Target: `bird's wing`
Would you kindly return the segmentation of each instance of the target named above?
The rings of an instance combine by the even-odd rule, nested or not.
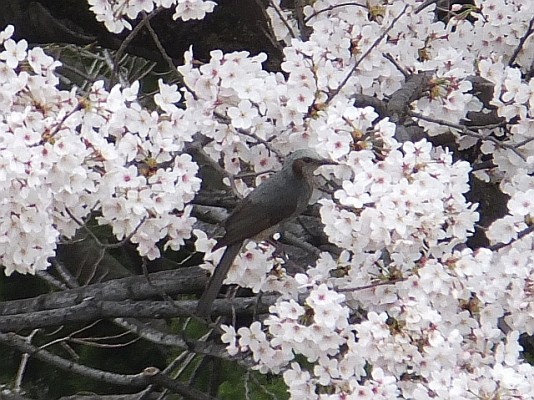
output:
[[[280,193],[276,206],[256,198],[254,202],[247,198],[243,199],[241,203],[236,207],[225,223],[226,234],[218,241],[216,247],[219,248],[231,244],[241,242],[246,239],[251,238],[291,217],[297,208],[297,196],[290,196]]]

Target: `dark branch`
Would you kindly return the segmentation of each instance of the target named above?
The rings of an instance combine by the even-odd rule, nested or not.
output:
[[[518,45],[515,50],[508,64],[509,66],[513,66],[520,52],[524,47],[524,45],[530,35],[531,36],[534,32],[534,16],[530,21],[527,29],[525,33],[521,38]]]
[[[160,297],[161,292],[169,295],[180,294],[191,294],[199,292],[203,289],[207,278],[207,271],[197,267],[180,268],[180,269],[149,274],[149,281],[143,276],[134,276],[91,285],[87,286],[39,296],[29,299],[0,302],[0,316],[6,316],[27,313],[29,309],[35,312],[77,306],[87,299],[97,299],[101,301],[115,301],[143,299],[154,297]]]
[[[518,233],[517,239],[515,239],[508,243],[498,243],[489,247],[490,251],[497,251],[501,249],[502,248],[509,246],[514,242],[521,239],[526,236],[534,232],[534,226],[529,226],[529,227]]]
[[[0,332],[6,332],[55,326],[73,323],[89,322],[109,318],[163,318],[188,317],[194,314],[197,304],[197,300],[186,300],[172,301],[168,300],[154,301],[147,300],[137,301],[128,300],[116,301],[103,300],[99,298],[90,297],[83,300],[78,304],[50,310],[40,311],[31,311],[14,315],[0,316]],[[219,300],[214,304],[213,315],[251,314],[254,312],[263,313],[267,312],[270,305],[274,304],[276,296],[263,296],[261,304],[257,304],[256,298],[240,298]]]
[[[148,385],[149,381],[144,373],[132,375],[127,375],[112,373],[85,366],[63,358],[26,342],[23,338],[13,333],[0,333],[0,341],[6,345],[17,348],[20,351],[66,371],[70,371],[98,381],[102,381],[118,385],[137,387],[143,387]]]

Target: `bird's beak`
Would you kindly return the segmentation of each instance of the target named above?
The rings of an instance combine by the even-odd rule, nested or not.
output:
[[[325,165],[339,165],[339,163],[335,161],[327,159],[322,159],[318,161],[318,162],[320,166]]]

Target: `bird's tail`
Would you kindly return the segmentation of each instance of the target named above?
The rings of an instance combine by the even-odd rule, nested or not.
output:
[[[235,258],[238,254],[241,248],[242,243],[228,245],[221,259],[209,281],[208,285],[201,297],[198,303],[196,311],[197,315],[204,317],[209,317],[213,303],[219,293],[220,290],[230,268]]]

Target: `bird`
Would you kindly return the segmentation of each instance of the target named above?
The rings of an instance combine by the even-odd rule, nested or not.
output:
[[[210,317],[212,305],[222,286],[227,274],[239,252],[245,240],[257,237],[264,238],[274,234],[282,224],[300,214],[306,209],[313,192],[313,173],[319,166],[338,163],[321,157],[313,149],[301,149],[295,151],[286,157],[281,170],[272,175],[242,199],[224,222],[225,233],[213,247],[213,251],[226,246],[225,251],[209,281],[197,305],[196,314],[202,317]]]

